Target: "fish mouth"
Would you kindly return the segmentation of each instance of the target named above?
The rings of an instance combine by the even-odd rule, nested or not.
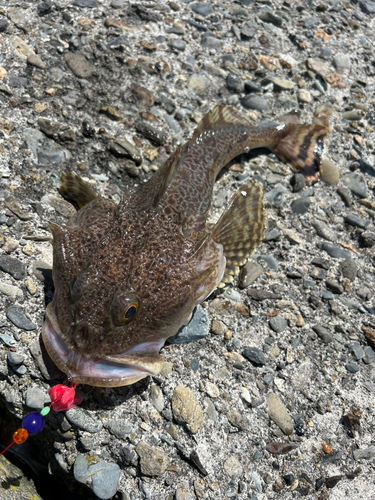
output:
[[[150,375],[159,375],[165,358],[157,354],[164,344],[164,340],[159,339],[133,347],[120,354],[110,355],[99,358],[87,358],[73,350],[69,349],[56,330],[50,317],[47,315],[42,327],[42,336],[44,344],[49,355],[58,368],[66,374],[72,383],[83,384],[100,387],[116,387],[130,385]]]

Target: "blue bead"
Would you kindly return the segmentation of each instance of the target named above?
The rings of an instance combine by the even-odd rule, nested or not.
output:
[[[42,431],[45,421],[44,417],[38,412],[34,412],[27,414],[24,418],[22,422],[22,427],[27,430],[27,431],[29,435],[33,435],[37,434]]]

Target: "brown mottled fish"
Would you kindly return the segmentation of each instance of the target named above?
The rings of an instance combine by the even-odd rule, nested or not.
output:
[[[55,290],[53,301],[48,305],[42,331],[44,343],[53,361],[75,383],[112,387],[132,384],[142,378],[160,373],[164,358],[159,353],[166,340],[188,322],[195,306],[200,303],[223,281],[228,281],[262,241],[264,230],[263,196],[261,186],[254,182],[240,188],[234,195],[217,223],[210,230],[206,225],[215,179],[220,170],[233,158],[248,149],[266,147],[291,163],[293,170],[303,172],[308,179],[314,179],[318,171],[323,138],[329,129],[327,108],[323,108],[311,125],[296,123],[295,117],[285,116],[282,124],[272,127],[253,127],[246,118],[233,108],[221,105],[216,107],[203,118],[189,141],[179,148],[135,195],[117,205],[97,195],[90,186],[73,174],[62,174],[60,192],[80,208],[64,227],[50,224],[53,235],[53,275]]]

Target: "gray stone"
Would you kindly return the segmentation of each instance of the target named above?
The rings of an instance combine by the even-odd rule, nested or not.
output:
[[[375,2],[371,0],[360,0],[359,3],[359,5],[361,9],[364,13],[369,15],[372,16],[375,14]]]
[[[318,243],[318,247],[328,253],[331,257],[335,258],[348,259],[350,258],[350,256],[349,252],[348,252],[342,248],[332,244],[332,243],[325,242],[320,242]]]
[[[270,393],[268,396],[268,413],[270,417],[279,428],[287,435],[291,435],[294,430],[294,423],[286,408],[278,396],[274,393]]]
[[[353,456],[355,460],[361,460],[359,459],[370,460],[374,458],[375,458],[375,446],[370,446],[364,449],[357,449],[353,451]],[[375,8],[374,11],[375,13]]]
[[[26,268],[24,264],[17,259],[6,255],[0,255],[0,270],[13,276],[17,280],[23,279],[26,275]]]
[[[299,173],[295,173],[292,177],[290,182],[293,188],[293,192],[299,192],[303,190],[305,188],[306,184],[306,180],[304,175]]]
[[[226,83],[228,90],[235,92],[242,92],[244,88],[244,83],[242,79],[238,76],[230,73],[227,77],[226,79]]]
[[[238,285],[241,289],[248,287],[252,283],[256,281],[256,279],[264,273],[264,270],[262,266],[253,260],[249,260],[241,269],[239,276],[239,280]]]
[[[150,393],[150,399],[156,410],[160,412],[164,409],[165,403],[163,393],[159,386],[158,386],[154,384],[154,385],[151,386]]]
[[[135,449],[140,458],[140,467],[142,474],[153,477],[162,475],[168,467],[170,462],[169,458],[166,454],[159,450],[150,446],[144,442],[140,442]]]
[[[184,51],[187,45],[187,44],[184,40],[178,39],[173,39],[169,41],[168,44],[172,49],[179,51]]]
[[[91,416],[90,412],[82,408],[78,407],[74,407],[67,411],[66,412],[66,417],[71,424],[72,425],[77,428],[91,433],[96,433],[100,431],[103,426],[100,420]]]
[[[249,429],[249,422],[245,414],[239,412],[233,409],[232,409],[228,412],[227,417],[228,421],[235,427],[241,430],[245,431]]]
[[[129,435],[132,431],[132,426],[124,421],[122,420],[110,420],[105,423],[105,427],[115,436],[119,439],[126,440],[129,436]]]
[[[363,359],[364,363],[369,364],[371,364],[375,362],[375,351],[370,346],[366,346],[364,350],[365,354]]]
[[[219,47],[222,43],[222,41],[208,34],[204,34],[203,36],[202,34],[201,41],[202,47],[210,49],[215,49]]]
[[[274,332],[279,333],[280,333],[286,329],[288,325],[287,321],[284,317],[279,314],[279,315],[272,317],[269,321],[269,325]]]
[[[23,134],[25,140],[27,144],[27,148],[32,151],[35,158],[33,162],[40,166],[61,166],[66,160],[70,159],[71,155],[69,151],[60,146],[51,139],[47,139],[43,133],[38,130],[27,128],[29,129],[24,129]]]
[[[97,3],[96,0],[74,0],[73,5],[83,8],[93,8],[97,7]]]
[[[357,364],[355,363],[347,363],[345,366],[346,369],[351,373],[357,373],[359,370],[359,368]]]
[[[190,5],[190,7],[195,13],[204,17],[208,16],[214,12],[212,8],[209,4],[199,3],[194,3]]]
[[[333,337],[331,333],[324,327],[320,325],[314,325],[312,328],[322,341],[326,344],[330,343],[332,341]]]
[[[351,192],[360,198],[367,198],[368,194],[368,189],[367,184],[365,180],[362,175],[355,173],[351,173],[344,176],[342,180],[345,186],[348,187]]]
[[[40,410],[44,407],[45,403],[49,403],[50,401],[47,392],[38,387],[32,386],[27,388],[25,402],[26,406],[31,409]]]
[[[311,223],[315,230],[318,236],[319,236],[329,241],[333,242],[337,241],[337,237],[335,232],[324,222],[320,220],[316,219],[315,219],[311,221]]]
[[[318,19],[317,16],[313,15],[305,19],[303,23],[304,27],[308,29],[311,29],[316,27],[318,23]]]
[[[44,261],[40,260],[35,260],[32,264],[32,271],[36,278],[42,282],[51,285],[53,284],[52,273],[52,266],[48,263]]]
[[[355,280],[357,272],[357,266],[354,260],[350,258],[348,258],[340,263],[340,269],[343,276],[343,277],[348,279],[353,282]]]
[[[348,73],[351,67],[351,62],[349,54],[337,53],[333,58],[333,63],[335,67],[337,72],[342,75],[343,75]]]
[[[266,360],[264,354],[259,348],[253,347],[245,347],[242,353],[243,356],[255,365],[258,366],[263,366],[266,362]]]
[[[337,282],[333,280],[329,280],[329,279],[324,282],[329,290],[336,294],[340,294],[344,293],[344,288]]]
[[[22,364],[25,358],[25,356],[24,354],[19,352],[7,351],[7,356],[8,362],[12,365],[18,365]]]
[[[285,194],[287,190],[284,186],[280,185],[277,185],[277,186],[265,194],[264,197],[271,205],[277,208],[280,208],[285,202]]]
[[[355,227],[365,228],[367,224],[365,220],[359,217],[358,215],[354,214],[348,214],[344,216],[344,221],[348,224]]]
[[[14,299],[18,296],[22,297],[23,295],[22,290],[16,286],[10,285],[6,283],[1,283],[0,281],[0,293],[1,293],[5,295]]]
[[[243,472],[243,468],[241,464],[237,458],[233,455],[230,455],[225,461],[223,467],[226,473],[231,477],[237,477],[241,476]]]
[[[350,346],[351,353],[352,352],[354,357],[357,361],[361,360],[365,356],[365,352],[361,345],[359,343],[355,343]]]
[[[264,10],[259,13],[259,18],[264,22],[273,24],[275,26],[280,27],[283,25],[283,21],[281,17],[275,14],[270,10],[266,9],[268,10]]]
[[[304,390],[311,382],[312,378],[315,368],[313,364],[310,360],[306,360],[299,365],[296,370],[294,374],[293,373],[292,383],[295,388],[300,391]]]
[[[34,330],[38,327],[28,319],[20,308],[15,306],[9,307],[6,313],[7,318],[17,327],[24,330],[29,331]]]
[[[181,327],[177,334],[169,338],[167,342],[170,344],[183,344],[199,340],[206,337],[209,333],[209,320],[207,315],[204,309],[199,305],[194,309],[192,317],[189,323],[185,326]]]
[[[375,232],[373,231],[364,231],[361,235],[360,237],[362,245],[367,248],[373,247],[375,244]]]
[[[307,197],[308,198],[301,198],[294,200],[291,204],[291,209],[294,214],[304,214],[308,211],[311,204],[311,200]]]
[[[7,334],[0,334],[0,338],[3,343],[8,347],[17,347],[17,342],[14,337],[11,336]]]
[[[99,461],[98,463],[91,465],[88,464],[84,455],[80,454],[77,457],[74,463],[73,471],[75,479],[80,482],[89,486],[97,497],[103,500],[107,500],[113,497],[116,493],[121,471],[117,464],[104,461]]]
[[[261,112],[266,111],[267,111],[269,107],[268,102],[266,99],[260,96],[250,94],[241,99],[241,103],[243,107],[247,109],[261,111]]]
[[[120,157],[122,156],[130,159],[134,161],[139,166],[142,162],[142,157],[137,147],[129,142],[125,137],[118,136],[110,146],[110,150]],[[120,145],[120,149],[117,147],[114,151],[112,144]]]
[[[79,78],[83,78],[85,79],[91,77],[95,72],[95,67],[88,61],[84,55],[77,52],[69,52],[65,54],[64,59],[67,65],[72,72]]]

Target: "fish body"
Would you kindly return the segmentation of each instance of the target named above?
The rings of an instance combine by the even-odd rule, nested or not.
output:
[[[95,194],[91,187],[72,174],[62,174],[60,190],[65,197],[75,202],[80,208],[64,227],[50,224],[53,235],[53,275],[55,290],[54,299],[47,307],[42,333],[47,351],[58,367],[75,383],[112,387],[132,384],[145,376],[159,374],[164,358],[158,354],[167,339],[176,334],[180,327],[188,323],[195,306],[200,303],[222,282],[230,281],[263,238],[264,228],[263,196],[261,186],[254,182],[240,188],[234,195],[217,223],[210,230],[206,225],[216,176],[229,161],[247,149],[267,147],[292,163],[292,168],[302,171],[309,178],[315,177],[318,168],[321,142],[328,129],[328,113],[326,109],[316,116],[312,125],[289,123],[290,117],[276,127],[256,128],[243,116],[230,106],[216,106],[199,124],[190,141],[180,147],[135,195],[117,205]]]

